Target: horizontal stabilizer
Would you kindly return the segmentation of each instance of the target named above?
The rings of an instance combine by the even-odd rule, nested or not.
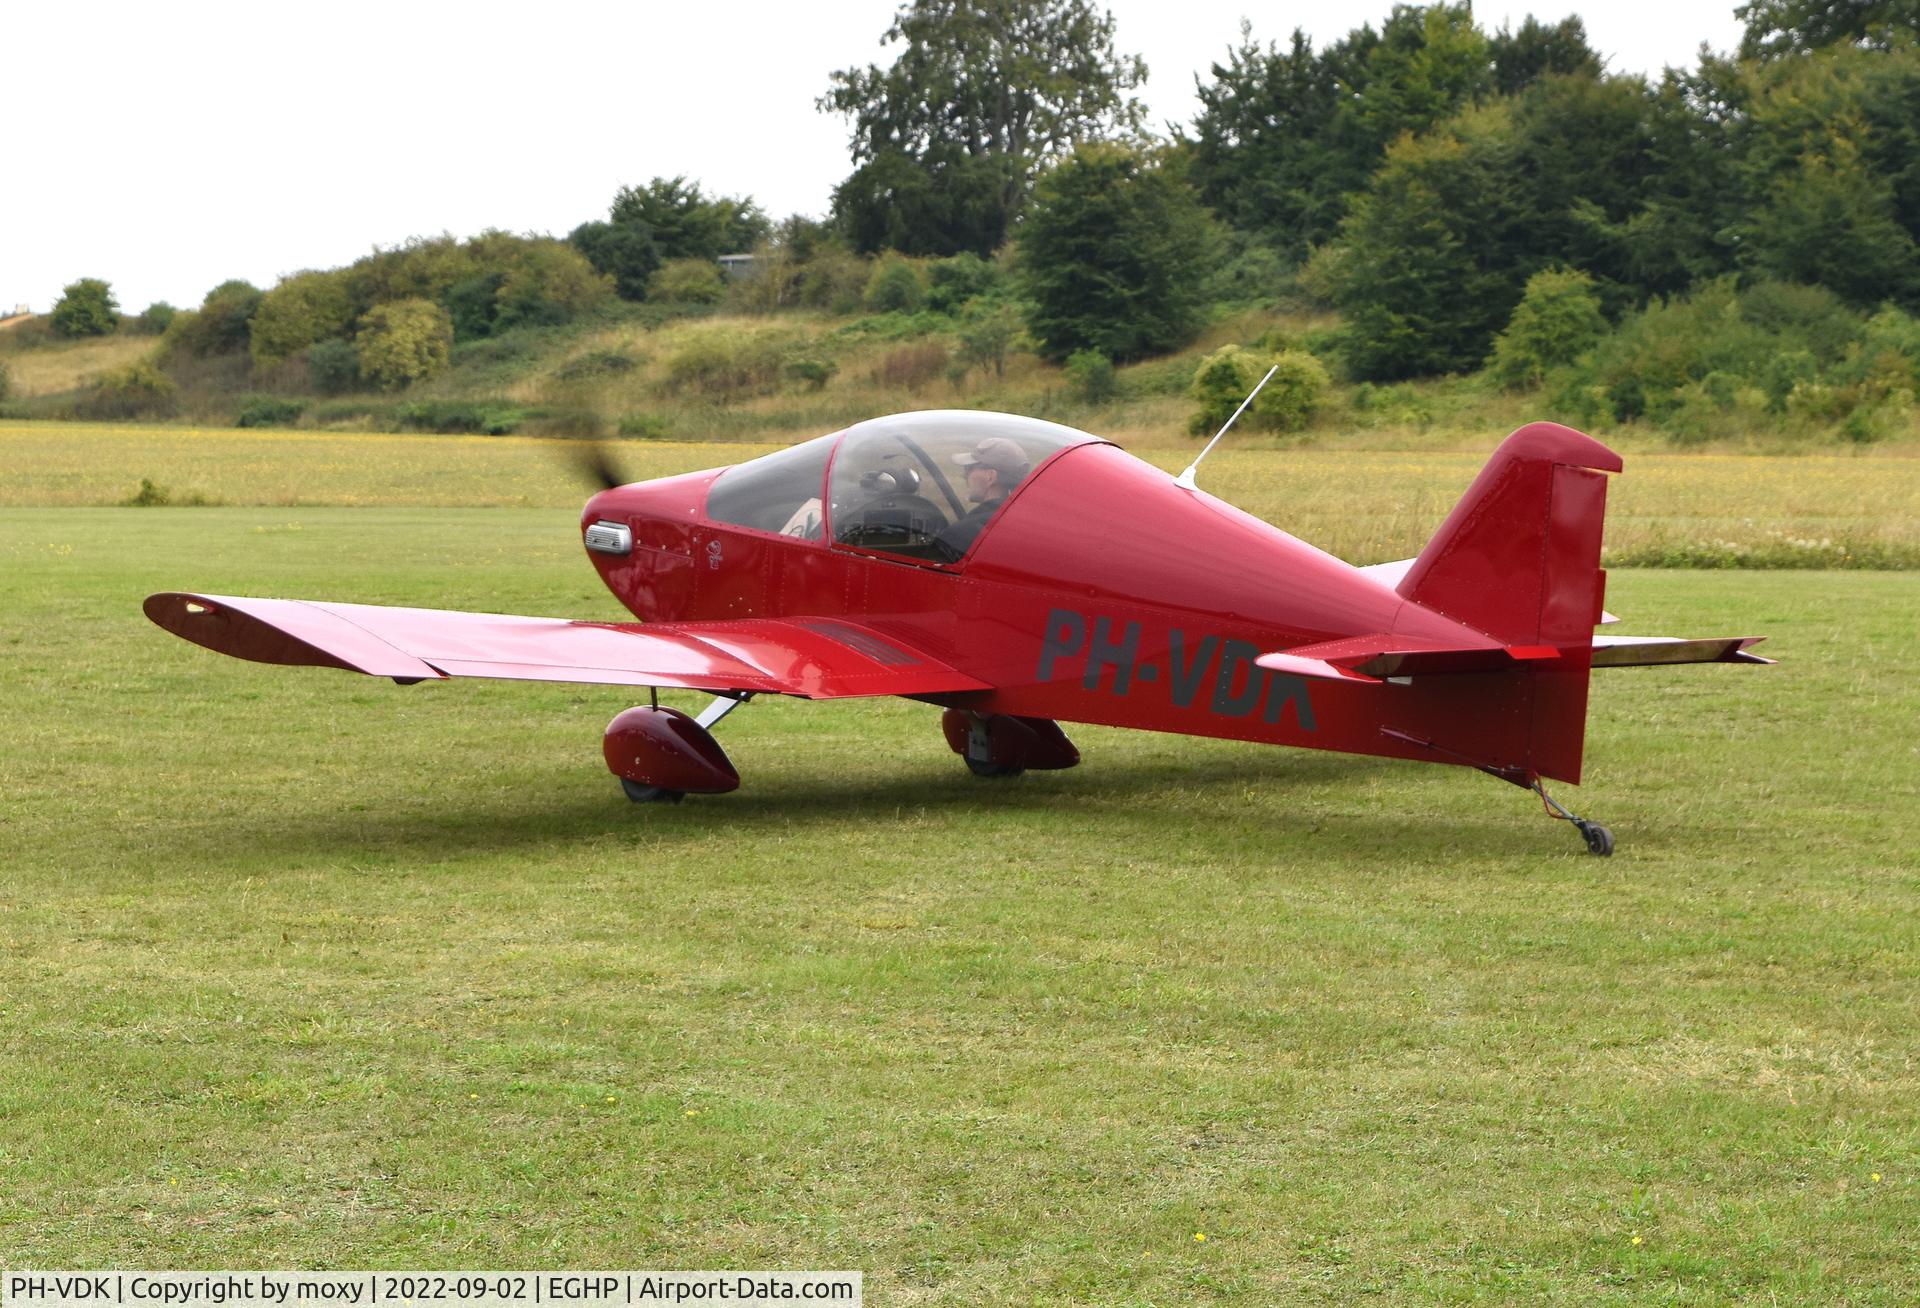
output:
[[[1665,637],[1595,637],[1591,663],[1594,668],[1692,663],[1727,662],[1772,665],[1775,660],[1747,653],[1747,648],[1766,638],[1761,637],[1692,639]]]
[[[1390,678],[1437,674],[1498,671],[1525,665],[1554,667],[1564,661],[1561,650],[1551,645],[1461,645],[1382,634],[1319,643],[1261,655],[1254,662],[1269,670],[1303,677],[1376,684]],[[1768,659],[1744,652],[1764,637],[1689,639],[1662,637],[1593,637],[1589,666],[1593,668],[1711,662],[1773,663]]]
[[[144,611],[157,625],[187,640],[234,657],[275,664],[331,667],[408,681],[463,677],[643,686],[727,692],[779,693],[811,698],[933,694],[991,689],[883,631],[832,617],[764,619],[654,624],[579,622],[562,619],[306,601],[163,593],[148,597]]]

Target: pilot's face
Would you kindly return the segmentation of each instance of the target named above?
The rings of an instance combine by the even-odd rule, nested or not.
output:
[[[977,504],[989,502],[1000,497],[1000,475],[995,469],[981,464],[974,464],[968,468],[966,476],[968,500],[972,503]]]

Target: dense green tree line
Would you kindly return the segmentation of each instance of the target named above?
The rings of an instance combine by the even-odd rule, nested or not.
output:
[[[1320,297],[1340,310],[1345,326],[1327,353],[1353,378],[1385,380],[1480,369],[1545,385],[1543,343],[1726,286],[1813,286],[1862,321],[1882,305],[1920,309],[1920,0],[1750,0],[1742,49],[1652,79],[1608,74],[1579,17],[1485,32],[1465,1],[1407,5],[1318,49],[1303,33],[1262,45],[1248,25],[1199,85],[1200,113],[1164,141],[1146,134],[1136,91],[1147,69],[1116,46],[1114,20],[1091,0],[906,0],[883,38],[893,61],[834,72],[819,105],[848,119],[852,172],[835,190],[829,216],[772,221],[750,197],[713,196],[681,175],[620,187],[603,218],[580,223],[565,240],[500,233],[415,240],[336,270],[297,272],[269,290],[225,282],[191,313],[156,305],[134,322],[165,333],[163,358],[247,354],[256,370],[302,358],[321,387],[402,386],[444,367],[454,345],[522,328],[561,324],[626,300],[771,311],[797,307],[952,315],[969,365],[1000,367],[1021,324],[1042,356],[1127,361],[1187,344],[1219,303]],[[69,336],[113,331],[121,322],[106,283],[85,278],[67,289],[52,325]],[[751,252],[749,277],[726,281],[717,259]]]

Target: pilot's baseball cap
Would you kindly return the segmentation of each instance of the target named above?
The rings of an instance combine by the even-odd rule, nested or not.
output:
[[[953,461],[963,467],[984,466],[999,472],[1005,476],[1017,476],[1025,472],[1028,465],[1025,453],[1018,444],[1008,438],[990,437],[979,442],[971,452],[963,452],[953,456]]]

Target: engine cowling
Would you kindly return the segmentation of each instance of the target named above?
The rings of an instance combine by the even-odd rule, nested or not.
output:
[[[738,788],[741,779],[716,739],[690,715],[669,707],[640,706],[625,710],[610,722],[603,737],[603,752],[610,771],[625,780],[666,791],[699,794],[727,793]]]

